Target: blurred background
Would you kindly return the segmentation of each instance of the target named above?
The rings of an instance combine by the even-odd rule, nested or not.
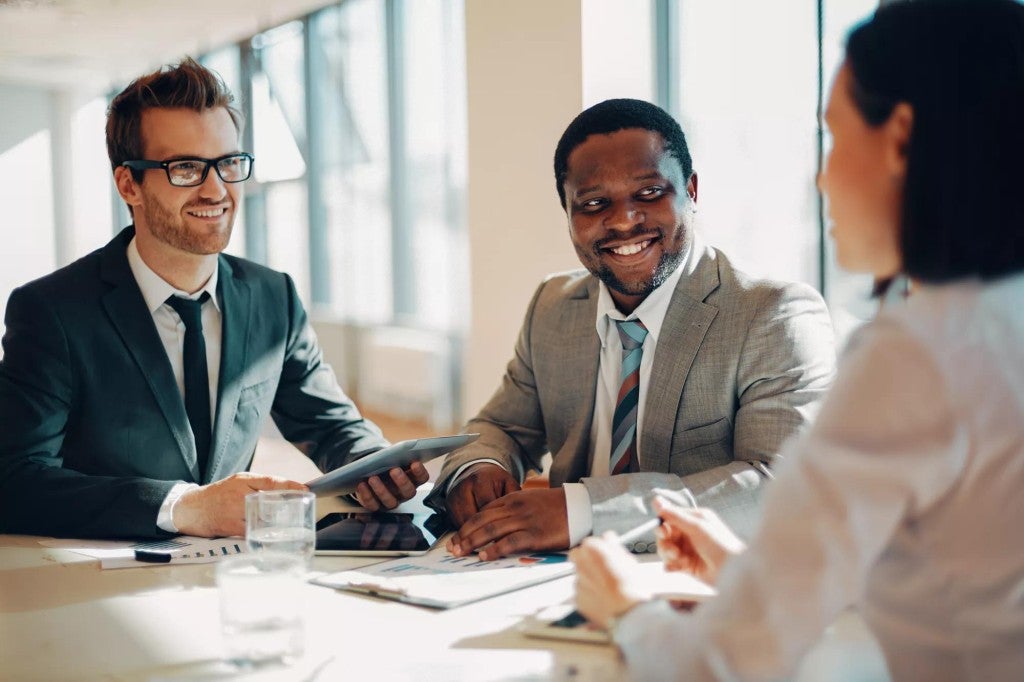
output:
[[[811,283],[825,294],[841,338],[871,313],[870,282],[837,271],[831,257],[823,205],[814,180],[829,142],[819,117],[850,26],[871,11],[878,0],[515,0],[177,0],[0,0],[0,238],[0,304],[13,288],[91,252],[131,221],[114,190],[104,144],[105,109],[111,97],[136,76],[190,54],[221,74],[247,115],[243,146],[258,159],[228,251],[285,271],[294,278],[340,383],[392,440],[456,430],[494,391],[508,359],[527,303],[544,274],[578,267],[552,180],[551,159],[559,134],[580,109],[610,97],[635,97],[657,102],[679,118],[687,135],[700,181],[698,217],[702,235],[753,274]]]

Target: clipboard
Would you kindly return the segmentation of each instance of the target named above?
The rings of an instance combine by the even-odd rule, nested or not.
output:
[[[487,562],[481,561],[474,555],[463,557],[454,557],[441,545],[426,554],[387,561],[358,569],[329,574],[312,580],[315,584],[402,602],[440,609],[452,608],[573,574],[574,569],[565,552],[540,552],[509,557]]]
[[[358,483],[371,476],[383,474],[395,467],[406,468],[415,461],[426,462],[475,441],[480,435],[474,433],[428,438],[405,440],[369,454],[319,477],[307,482],[309,490],[319,497],[343,495],[354,492]]]

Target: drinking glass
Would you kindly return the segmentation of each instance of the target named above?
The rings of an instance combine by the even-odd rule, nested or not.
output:
[[[315,495],[310,492],[280,490],[276,491],[260,491],[246,496],[246,541],[250,552],[255,554],[270,553],[282,553],[300,557],[308,570],[315,550]]]
[[[302,591],[305,569],[304,561],[301,556],[276,553],[234,555],[223,559],[216,566],[216,580],[220,597],[222,632],[228,661],[240,666],[250,666],[270,663],[289,662],[302,656],[304,648],[304,625]]]

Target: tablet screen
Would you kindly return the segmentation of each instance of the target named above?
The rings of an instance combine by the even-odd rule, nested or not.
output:
[[[361,512],[328,513],[316,525],[316,555],[357,555],[378,556],[422,554],[434,546],[447,529],[446,518],[442,515],[433,513],[421,514],[382,512],[375,513]]]

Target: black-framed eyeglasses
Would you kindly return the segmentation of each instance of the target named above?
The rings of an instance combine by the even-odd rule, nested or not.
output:
[[[245,181],[251,176],[254,158],[250,153],[235,153],[212,159],[196,157],[187,157],[164,161],[142,160],[133,160],[125,161],[120,165],[136,170],[163,169],[171,185],[182,187],[198,186],[205,182],[210,168],[214,167],[221,180],[226,183],[235,183]]]

